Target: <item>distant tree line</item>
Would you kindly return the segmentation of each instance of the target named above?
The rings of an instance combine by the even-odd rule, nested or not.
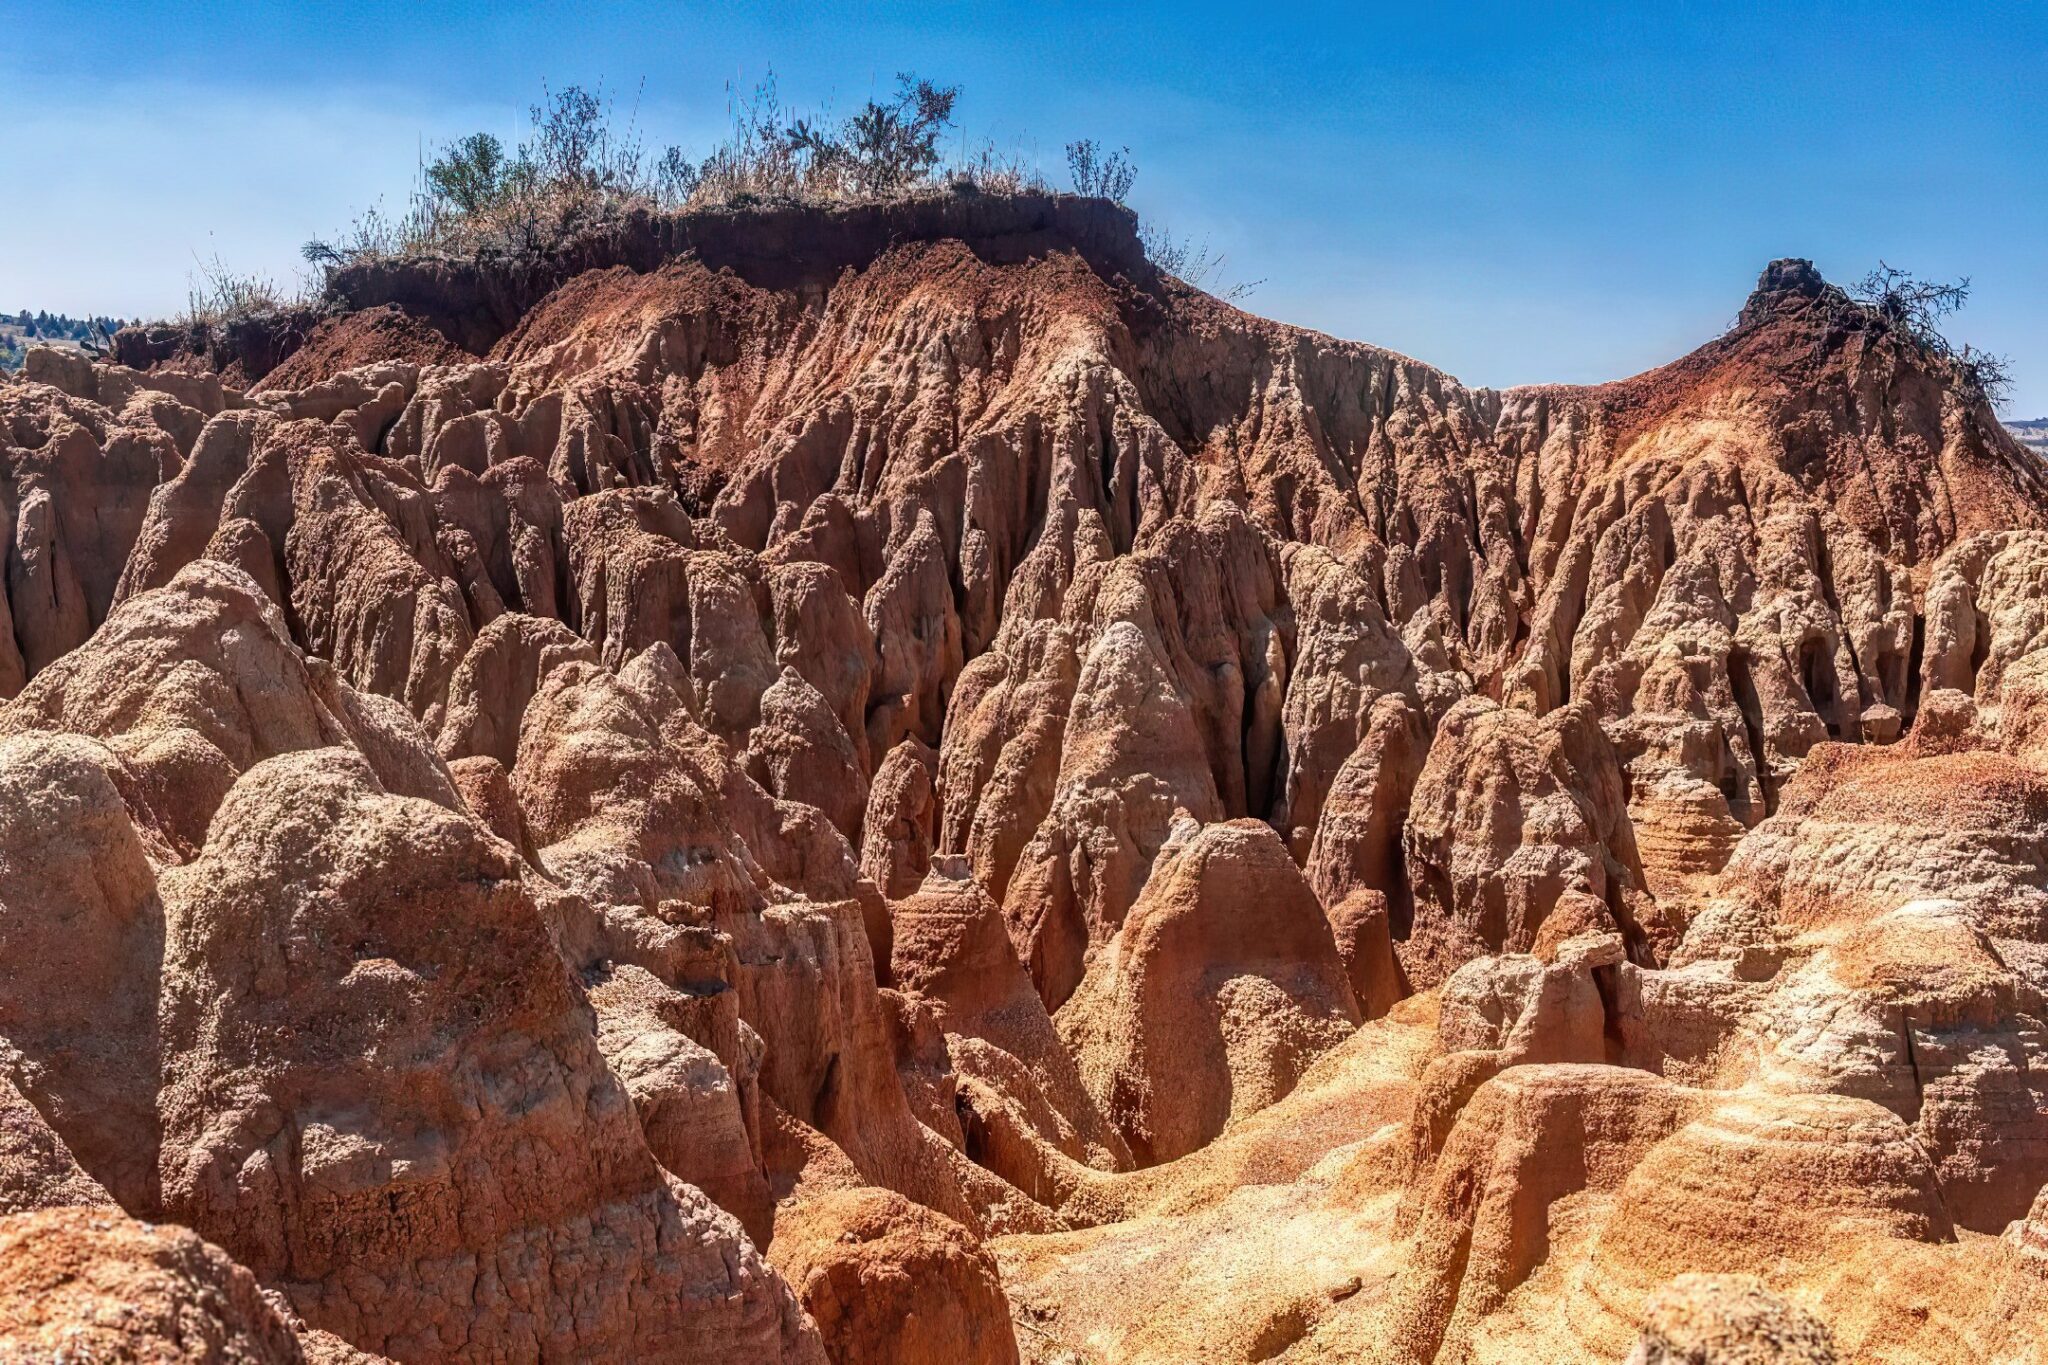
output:
[[[62,313],[22,310],[17,313],[0,312],[0,370],[18,370],[24,364],[28,348],[37,345],[75,345],[90,348],[100,345],[124,324],[121,319],[103,316],[75,318]]]
[[[33,340],[84,342],[91,339],[95,326],[110,334],[123,325],[121,319],[109,317],[73,317],[60,313],[54,314],[42,309],[33,313],[25,309],[11,315],[0,313],[0,327],[11,326],[20,336]]]

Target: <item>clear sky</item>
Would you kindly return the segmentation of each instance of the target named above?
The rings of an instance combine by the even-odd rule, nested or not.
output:
[[[1134,206],[1228,254],[1228,274],[1265,281],[1247,302],[1257,312],[1397,348],[1478,384],[1612,379],[1676,356],[1728,324],[1766,259],[1805,255],[1842,281],[1882,259],[1928,276],[1973,276],[1977,292],[1950,335],[2011,357],[2019,383],[2008,416],[2048,416],[2048,5],[1919,3],[1342,5],[1029,3],[757,4],[71,4],[0,1],[0,308],[137,315],[176,309],[199,257],[291,280],[304,238],[332,234],[378,198],[400,205],[422,147],[483,127],[513,142],[542,83],[607,83],[652,143],[707,148],[725,124],[727,81],[751,84],[772,65],[789,103],[847,108],[906,70],[961,85],[963,130],[1033,154],[1062,183],[1064,142],[1083,135],[1130,147],[1140,166]]]

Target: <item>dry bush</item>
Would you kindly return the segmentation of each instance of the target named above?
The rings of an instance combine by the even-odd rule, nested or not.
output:
[[[989,147],[951,167],[944,166],[938,141],[950,124],[959,90],[902,73],[892,99],[868,102],[843,121],[797,114],[782,105],[772,72],[748,94],[728,90],[732,131],[699,162],[675,145],[650,156],[639,139],[636,118],[619,119],[615,102],[600,89],[545,90],[543,102],[530,108],[530,134],[509,157],[495,137],[481,132],[458,140],[420,168],[404,211],[395,215],[374,204],[339,239],[307,242],[305,258],[328,269],[357,261],[423,254],[467,256],[540,253],[638,208],[674,210],[775,202],[824,203],[899,197],[953,182],[993,193],[1044,187],[1035,171]]]
[[[1178,237],[1162,224],[1146,220],[1140,227],[1139,239],[1147,257],[1156,268],[1196,288],[1207,289],[1221,299],[1234,304],[1247,298],[1263,281],[1223,282],[1225,256],[1211,251],[1207,242]],[[1125,203],[1137,177],[1137,167],[1127,147],[1112,153],[1090,138],[1067,144],[1066,153],[1071,182],[1075,193]]]
[[[1094,139],[1084,139],[1066,144],[1066,156],[1074,192],[1081,195],[1105,198],[1120,204],[1125,203],[1136,177],[1137,169],[1127,146],[1110,154]]]
[[[727,204],[805,198],[817,191],[809,158],[784,136],[790,121],[781,103],[775,78],[771,70],[750,94],[741,94],[728,85],[728,109],[732,127],[727,137],[700,164],[692,201],[701,204]]]
[[[679,208],[696,187],[695,167],[679,147],[650,158],[639,139],[635,115],[619,121],[615,101],[603,91],[570,86],[558,91],[544,87],[543,102],[529,107],[529,133],[509,158],[496,138],[480,132],[456,141],[419,169],[405,211],[395,216],[374,204],[338,240],[306,242],[303,253],[310,262],[330,268],[356,261],[424,254],[469,256],[542,253],[584,230],[617,219],[635,207]]]
[[[894,97],[884,102],[870,101],[844,119],[802,114],[785,106],[771,71],[749,94],[728,91],[732,130],[698,167],[689,206],[705,208],[776,202],[823,204],[896,199],[947,188],[960,192],[1018,193],[1048,189],[1044,179],[1020,152],[999,150],[992,141],[946,160],[939,139],[951,125],[959,88],[940,85],[900,72]]]
[[[1935,360],[1950,367],[1964,386],[1994,407],[2002,405],[2010,395],[2012,383],[2008,359],[1967,346],[1955,348],[1940,328],[1943,321],[1966,306],[1972,288],[1968,276],[1953,282],[1924,280],[1880,260],[1877,266],[1846,291],[1846,297],[1861,311],[1863,321],[1873,320]]]
[[[1234,303],[1242,301],[1255,291],[1264,280],[1224,282],[1225,255],[1211,251],[1208,241],[1177,237],[1163,226],[1147,222],[1140,226],[1139,237],[1147,258],[1160,270],[1195,288],[1206,290],[1224,301]]]
[[[216,328],[241,319],[278,313],[306,304],[305,291],[283,288],[267,277],[231,271],[217,256],[197,262],[198,270],[188,277],[188,304],[180,322],[190,328]]]
[[[1978,350],[1966,344],[1955,354],[1954,361],[1959,368],[1966,384],[1977,392],[1995,409],[2003,409],[2009,400],[2014,382],[2008,357]]]
[[[964,152],[947,166],[945,173],[947,187],[955,193],[984,193],[994,195],[1007,195],[1051,192],[1051,187],[1037,167],[1035,159],[1027,157],[1020,147],[999,148],[991,141],[985,141],[972,153]]]

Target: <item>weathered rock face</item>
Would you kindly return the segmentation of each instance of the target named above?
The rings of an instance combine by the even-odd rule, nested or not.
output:
[[[964,1228],[889,1191],[867,1189],[824,1196],[804,1208],[800,1222],[782,1232],[772,1256],[776,1266],[793,1285],[824,1336],[828,1357],[837,1365],[1015,1365],[1019,1355],[994,1262]]]
[[[944,855],[916,892],[891,905],[892,979],[898,988],[931,1007],[958,1087],[953,1106],[962,1126],[958,1142],[980,1164],[1025,1192],[1054,1203],[1050,1191],[1064,1184],[1067,1161],[1103,1169],[1128,1169],[1132,1156],[1122,1132],[1106,1118],[1013,949],[998,905],[968,876],[964,857]]]
[[[165,874],[163,1169],[165,1210],[234,1250],[260,1277],[283,1286],[310,1323],[397,1358],[430,1359],[479,1353],[635,1353],[678,1360],[718,1352],[769,1360],[795,1356],[802,1342],[794,1309],[730,1223],[693,1190],[669,1185],[650,1154],[627,1093],[603,1059],[587,1006],[555,951],[513,851],[455,812],[381,790],[367,764],[345,751],[317,750],[260,763],[228,794],[200,859]],[[540,1299],[568,1310],[539,1319],[519,1306]]]
[[[1406,859],[1413,918],[1397,928],[1404,968],[1411,982],[1433,986],[1455,965],[1489,953],[1528,951],[1561,895],[1578,891],[1605,902],[1637,942],[1646,961],[1656,952],[1630,903],[1645,903],[1619,766],[1591,708],[1584,701],[1540,717],[1470,697],[1445,715],[1416,784],[1406,826]]]
[[[992,197],[632,223],[514,281],[448,262],[354,269],[304,344],[252,332],[196,374],[174,335],[124,334],[122,367],[41,353],[0,391],[0,885],[0,1207],[88,1204],[191,1225],[292,1305],[286,1345],[316,1359],[1491,1360],[1780,1349],[1941,1359],[2022,1350],[2006,1321],[2039,1308],[2038,1193],[2048,1178],[2048,844],[2048,482],[1958,373],[1794,262],[1773,263],[1730,332],[1675,364],[1611,386],[1475,391],[1413,360],[1250,318],[1155,272],[1112,205]],[[199,1268],[175,1272],[212,1340],[257,1333]]]
[[[899,899],[914,892],[930,868],[937,802],[934,787],[936,760],[930,748],[908,738],[879,762],[864,819],[859,869],[886,898]]]
[[[1654,1076],[1628,1068],[1554,1064],[1517,1066],[1502,1072],[1474,1091],[1425,1181],[1417,1182],[1414,1248],[1394,1297],[1391,1347],[1400,1359],[1433,1360],[1447,1341],[1461,1346],[1546,1257],[1550,1211],[1562,1198],[1619,1186],[1647,1153],[1687,1119],[1691,1098]]]
[[[163,913],[151,861],[115,782],[120,767],[105,747],[71,736],[34,733],[0,741],[0,859],[8,873],[0,913],[7,969],[0,981],[0,1008],[11,1087],[29,1101],[94,1177],[128,1207],[152,1212],[158,1207],[158,1000],[164,933]],[[42,1201],[32,1189],[15,1196],[28,1204]]]
[[[1216,824],[1169,841],[1141,898],[1058,1019],[1091,1093],[1140,1159],[1148,1164],[1186,1155],[1216,1136],[1228,1122],[1283,1097],[1315,1058],[1358,1024],[1358,1007],[1329,927],[1307,885],[1270,828],[1256,821]]]
[[[1813,1315],[1770,1294],[1754,1278],[1726,1276],[1682,1275],[1652,1300],[1638,1346],[1629,1358],[1629,1365],[1677,1365],[1682,1361],[1704,1365],[1832,1365],[1837,1359],[1830,1333]]]
[[[690,1035],[693,1028],[706,1033],[702,998],[669,988],[643,969],[621,964],[588,992],[598,1018],[598,1040],[607,1062],[631,1096],[649,1147],[663,1168],[703,1190],[713,1201],[739,1219],[755,1243],[765,1246],[772,1232],[772,1204],[758,1146],[759,1096],[751,1075],[736,1079],[716,1053]]]
[[[78,1206],[117,1207],[107,1191],[81,1168],[70,1151],[34,1107],[11,1084],[0,1086],[0,1216],[47,1208]]]
[[[186,1229],[141,1224],[111,1209],[63,1208],[0,1218],[0,1351],[20,1360],[130,1360],[202,1365],[300,1365],[306,1358],[290,1327],[264,1294],[250,1271]]]

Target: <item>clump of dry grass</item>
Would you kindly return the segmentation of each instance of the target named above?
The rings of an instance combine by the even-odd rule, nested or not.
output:
[[[1177,236],[1162,224],[1148,220],[1141,224],[1139,235],[1146,256],[1157,268],[1194,287],[1207,289],[1227,302],[1238,303],[1250,295],[1262,281],[1224,281],[1225,256],[1212,251],[1207,241]],[[1112,152],[1092,138],[1068,143],[1065,150],[1071,181],[1077,193],[1110,199],[1125,204],[1139,172],[1127,146]]]
[[[729,131],[701,159],[672,144],[655,153],[640,138],[636,101],[623,117],[603,88],[550,90],[529,111],[529,134],[510,152],[486,132],[452,142],[421,165],[404,209],[395,214],[373,205],[336,240],[307,242],[303,253],[314,265],[330,270],[358,262],[429,255],[469,258],[541,256],[584,233],[622,220],[636,210],[672,212],[784,204],[831,205],[945,194],[1008,195],[1051,191],[1034,158],[1020,147],[962,139],[947,151],[959,90],[902,72],[888,98],[868,100],[846,117],[802,113],[784,104],[772,72],[750,90],[728,86]],[[1163,271],[1236,302],[1258,283],[1223,283],[1224,257],[1149,221],[1139,232],[1148,257]],[[1067,161],[1074,191],[1124,203],[1138,172],[1127,148],[1112,153],[1088,140],[1067,144]]]
[[[188,277],[188,300],[186,310],[176,321],[191,330],[217,329],[244,318],[272,315],[308,305],[310,300],[303,288],[287,288],[266,276],[234,272],[217,256],[197,261],[197,270]]]
[[[403,212],[393,214],[373,205],[340,238],[306,243],[305,258],[327,269],[359,261],[427,254],[473,256],[537,254],[639,209],[675,211],[774,203],[848,203],[944,192],[1013,193],[1050,188],[1021,154],[1001,152],[991,143],[947,159],[940,140],[952,125],[958,90],[902,73],[890,99],[868,102],[843,120],[803,115],[783,105],[772,73],[749,92],[729,91],[730,133],[701,160],[672,144],[655,153],[642,142],[634,112],[622,117],[606,92],[569,86],[530,108],[530,133],[511,154],[486,132],[460,139],[422,166]]]

